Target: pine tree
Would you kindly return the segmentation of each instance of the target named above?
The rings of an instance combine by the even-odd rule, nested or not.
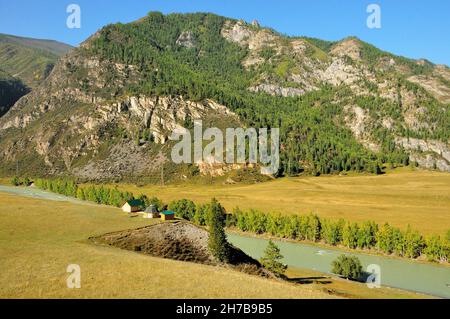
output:
[[[230,246],[227,240],[226,235],[224,230],[225,216],[225,210],[216,199],[212,199],[208,212],[208,216],[209,234],[208,247],[211,253],[215,258],[221,262],[228,262],[230,255]]]
[[[280,261],[284,258],[283,257],[280,252],[280,249],[271,241],[269,241],[268,245],[264,253],[264,257],[261,259],[261,263],[265,268],[274,273],[278,276],[283,276],[287,268],[287,266]]]

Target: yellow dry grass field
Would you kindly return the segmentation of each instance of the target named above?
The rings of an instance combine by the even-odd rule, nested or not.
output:
[[[108,232],[147,225],[149,221],[142,218],[130,218],[118,209],[100,206],[38,200],[0,193],[0,270],[0,298],[186,298],[320,298],[333,297],[320,290],[243,274],[229,269],[155,258],[110,247],[95,246],[85,241],[88,237]],[[81,289],[67,289],[66,280],[69,275],[66,271],[68,264],[78,264],[81,268]]]
[[[229,269],[157,258],[115,248],[94,245],[87,241],[90,236],[148,225],[151,221],[140,218],[131,218],[118,209],[86,203],[82,204],[41,200],[0,193],[0,270],[0,298],[332,298],[337,297],[364,298],[414,298],[423,296],[394,289],[369,289],[364,284],[352,283],[338,279],[326,279],[330,283],[325,283],[320,280],[307,284],[296,284],[248,275]],[[69,275],[66,271],[69,264],[78,264],[81,268],[81,289],[68,289],[66,282]],[[289,276],[297,278],[301,275],[311,276],[310,272],[291,270]]]
[[[149,186],[139,187],[132,185],[119,185],[119,188],[132,191],[137,194],[142,193],[152,196],[157,196],[167,203],[175,199],[186,198],[201,203],[207,202],[215,196],[229,211],[238,206],[242,209],[254,208],[266,212],[278,212],[284,214],[301,214],[316,213],[322,217],[337,219],[341,218],[352,221],[372,220],[380,224],[388,222],[397,227],[406,228],[408,224],[425,234],[435,233],[444,234],[450,227],[450,174],[430,171],[414,170],[409,168],[390,171],[384,175],[376,176],[360,175],[286,178],[253,185],[198,185],[184,184],[161,187],[157,186]]]

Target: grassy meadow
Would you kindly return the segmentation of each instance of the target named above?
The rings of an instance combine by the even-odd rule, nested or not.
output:
[[[342,218],[351,221],[359,221],[372,220],[380,224],[388,222],[392,225],[405,229],[408,224],[424,234],[444,234],[450,227],[450,173],[416,170],[409,168],[404,168],[390,171],[386,174],[378,176],[366,175],[284,178],[264,183],[249,185],[232,185],[216,184],[212,185],[184,184],[164,186],[150,186],[138,187],[134,185],[119,184],[119,189],[131,191],[136,194],[142,193],[151,196],[156,196],[167,202],[177,199],[186,198],[199,203],[204,203],[210,201],[212,197],[216,197],[226,209],[230,211],[237,206],[244,210],[252,208],[267,212],[278,212],[284,214],[294,213],[299,214],[317,213],[320,217],[336,219]]]
[[[362,298],[409,298],[424,297],[417,294],[389,288],[369,289],[363,284],[327,277],[306,270],[289,269],[288,276],[304,284],[285,282],[248,275],[229,269],[156,258],[111,247],[97,246],[87,242],[88,237],[114,231],[145,226],[152,222],[141,218],[130,218],[119,209],[87,203],[78,204],[35,199],[0,193],[0,269],[0,298],[330,298],[339,297]],[[66,267],[70,264],[79,264],[81,268],[81,289],[67,289],[66,284]],[[310,276],[322,278],[309,281]]]

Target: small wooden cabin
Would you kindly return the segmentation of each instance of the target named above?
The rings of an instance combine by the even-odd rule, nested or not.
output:
[[[142,202],[139,200],[128,200],[122,207],[122,211],[130,213],[137,212],[141,211]]]
[[[161,220],[165,221],[170,220],[174,220],[175,218],[175,213],[172,211],[165,211],[161,213]]]
[[[157,211],[156,206],[152,204],[146,208],[144,212],[144,216],[142,217],[150,219],[159,218],[160,216],[159,212]]]

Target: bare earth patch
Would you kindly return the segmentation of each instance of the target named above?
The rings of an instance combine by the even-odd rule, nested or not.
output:
[[[208,249],[208,240],[209,234],[207,230],[187,222],[180,221],[169,223],[161,223],[141,228],[121,231],[90,238],[93,243],[112,246],[127,250],[138,252],[151,256],[210,265],[219,265],[232,268],[247,273],[267,277],[273,277],[273,275],[262,267],[259,262],[250,257],[238,248],[231,246],[230,259],[228,263],[224,264],[217,262]]]

